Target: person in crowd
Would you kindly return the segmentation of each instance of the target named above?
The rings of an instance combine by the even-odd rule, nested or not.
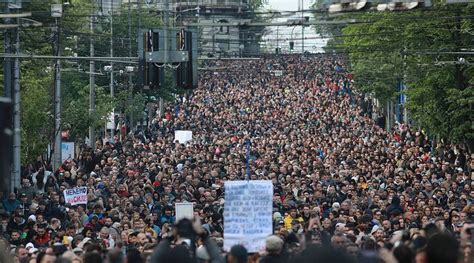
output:
[[[284,242],[280,237],[274,235],[267,237],[265,244],[265,249],[266,255],[261,258],[260,258],[259,262],[262,263],[275,263],[284,262],[283,259],[282,254],[283,250]]]
[[[448,143],[430,138],[424,131],[405,123],[397,123],[387,130],[379,109],[370,96],[362,92],[363,88],[355,86],[346,62],[340,55],[284,55],[237,61],[218,60],[206,61],[203,66],[211,70],[201,71],[198,88],[165,104],[162,115],[152,115],[147,126],[129,128],[124,120],[120,120],[120,130],[114,138],[97,141],[95,149],[81,145],[78,158],[68,159],[54,172],[48,164],[30,165],[22,174],[21,185],[15,192],[3,194],[0,210],[0,259],[28,262],[49,262],[69,260],[73,262],[221,262],[393,262],[473,262],[474,204],[474,155],[466,145]],[[273,234],[266,238],[265,247],[258,253],[248,253],[245,247],[237,245],[224,250],[224,231],[225,181],[247,180],[270,180],[273,184]],[[61,192],[76,187],[87,187],[87,204],[69,204]],[[176,222],[176,202],[193,202],[194,220]],[[193,132],[192,139],[185,143],[175,140],[176,130],[189,130]],[[202,223],[199,227],[192,224],[198,220]]]

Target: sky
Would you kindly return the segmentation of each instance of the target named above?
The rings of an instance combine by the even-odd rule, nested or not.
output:
[[[301,36],[302,34],[300,25],[295,27],[270,27],[271,33],[266,36],[267,43],[273,46],[273,50],[278,44],[278,47],[282,48],[282,52],[289,52],[289,43],[292,38],[295,45],[294,52],[300,53],[302,50],[302,45]],[[318,36],[311,27],[306,27],[304,31],[305,40],[304,45],[305,51],[316,52],[322,52],[322,48],[325,44],[327,40],[321,39]],[[264,9],[266,10],[270,9],[280,11],[298,11],[301,4],[301,0],[267,0],[268,2]],[[313,0],[303,0],[303,9],[306,10],[310,9]],[[292,18],[292,17],[287,17],[283,18],[275,19],[275,21],[285,21]],[[305,16],[310,16],[310,21],[314,19],[309,11]],[[293,17],[301,17],[300,12]]]
[[[274,9],[285,11],[294,11],[298,10],[300,0],[267,0],[268,2],[267,6],[271,6],[273,10]],[[312,1],[310,0],[303,0],[305,9],[309,9],[308,7],[310,6]]]

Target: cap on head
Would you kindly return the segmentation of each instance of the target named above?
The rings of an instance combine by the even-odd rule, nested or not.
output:
[[[280,252],[282,248],[284,243],[282,239],[279,237],[275,235],[272,235],[267,238],[265,243],[266,245],[266,250],[270,253],[278,253]]]

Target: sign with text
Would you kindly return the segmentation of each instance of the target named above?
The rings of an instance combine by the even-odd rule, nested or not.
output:
[[[70,204],[73,205],[83,204],[87,204],[87,187],[81,187],[77,188],[69,189],[64,190],[64,192],[65,202]]]
[[[229,251],[232,246],[236,244],[240,244],[246,247],[249,253],[259,252],[263,250],[265,246],[265,241],[268,236],[272,234],[273,227],[272,224],[272,208],[273,186],[272,181],[264,180],[248,181],[231,181],[225,182],[224,228],[224,250]]]
[[[176,222],[183,218],[187,218],[191,220],[193,219],[194,212],[193,209],[193,203],[175,203],[176,218]]]

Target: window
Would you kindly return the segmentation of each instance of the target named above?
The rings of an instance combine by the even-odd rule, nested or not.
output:
[[[219,33],[225,34],[229,34],[229,26],[225,26],[223,25],[219,27]],[[222,19],[217,22],[219,23],[229,23],[228,20],[224,19]]]

